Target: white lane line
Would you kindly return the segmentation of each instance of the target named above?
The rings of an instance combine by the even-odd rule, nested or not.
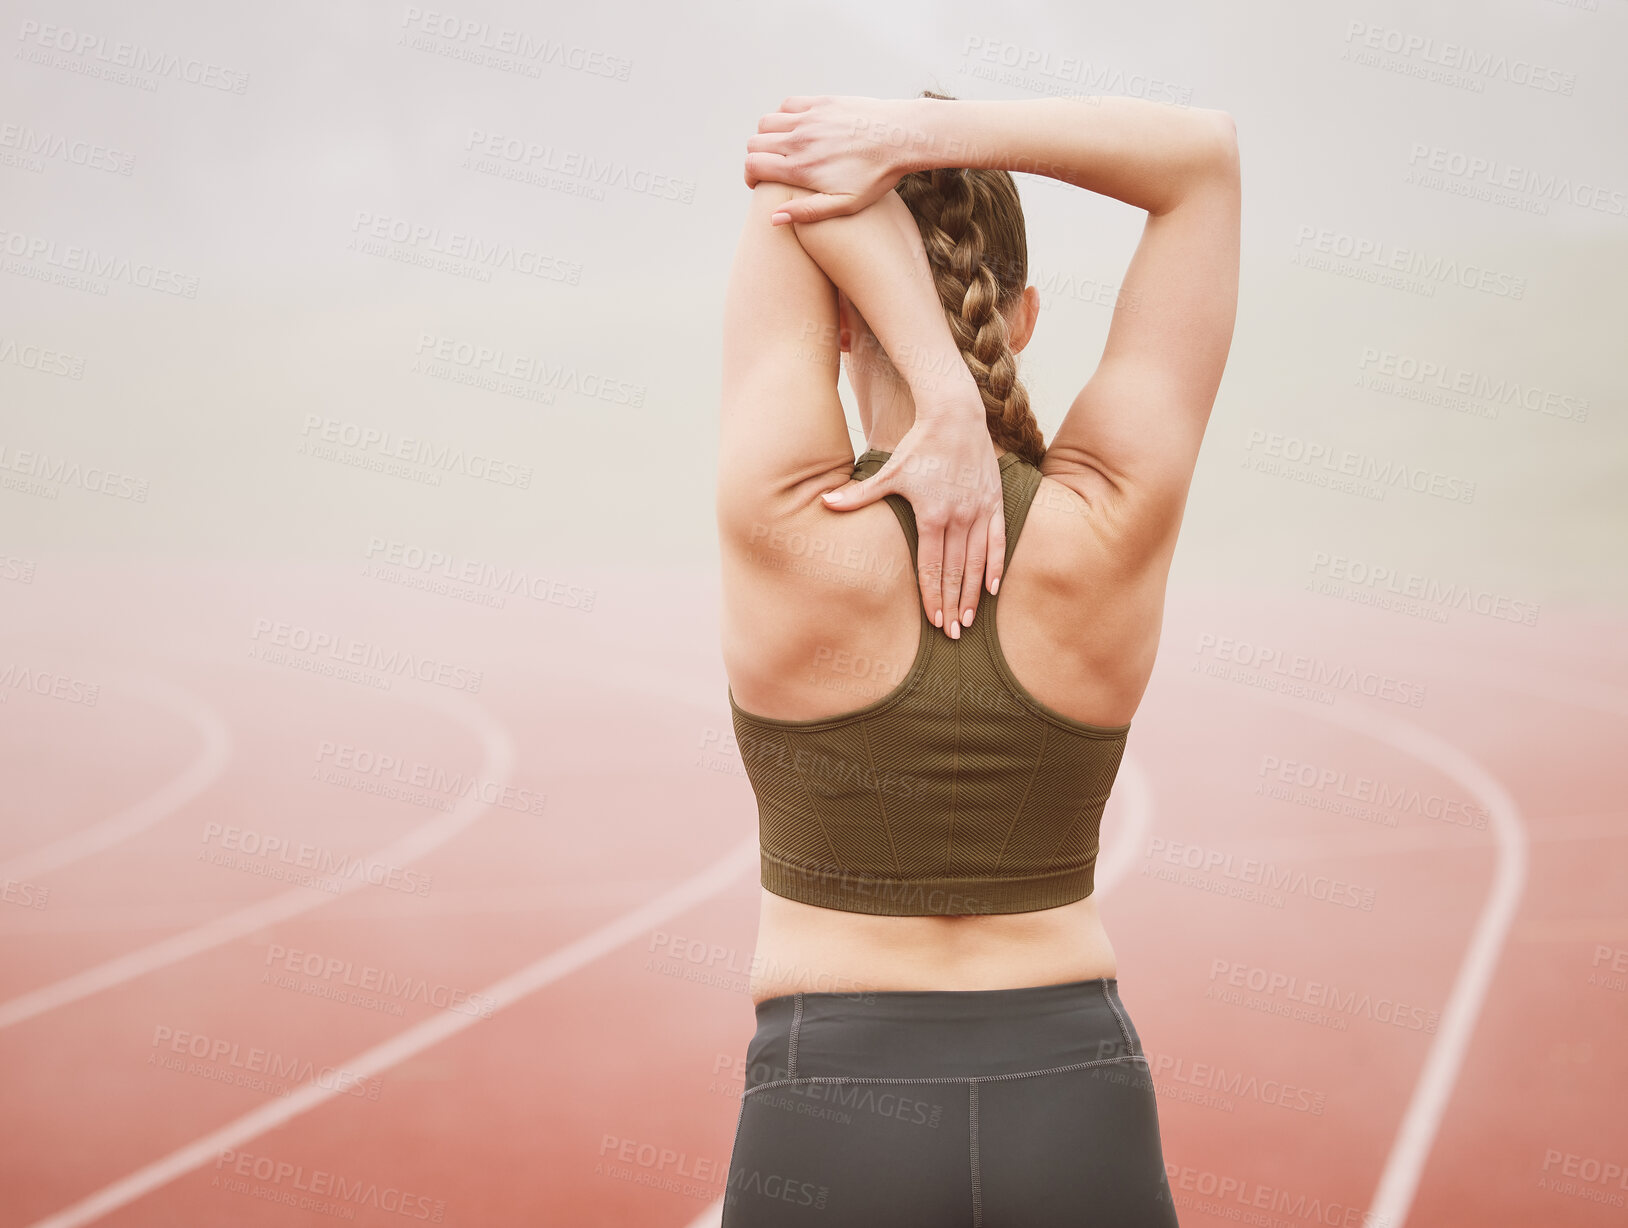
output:
[[[1364,732],[1434,765],[1474,795],[1489,815],[1497,853],[1493,880],[1442,1013],[1437,1031],[1369,1208],[1375,1224],[1399,1228],[1405,1221],[1458,1076],[1525,886],[1528,868],[1528,843],[1522,815],[1512,796],[1477,760],[1424,728],[1388,715],[1366,714],[1373,722]],[[1362,729],[1360,719],[1350,727]]]
[[[1458,1075],[1524,888],[1528,865],[1528,838],[1519,808],[1511,795],[1478,761],[1427,729],[1390,714],[1359,707],[1310,704],[1252,688],[1247,693],[1303,716],[1315,716],[1383,743],[1442,772],[1475,797],[1488,814],[1496,857],[1493,880],[1444,1006],[1435,1035],[1389,1153],[1370,1207],[1371,1222],[1380,1228],[1400,1228],[1404,1224]]]
[[[226,725],[217,712],[195,695],[161,678],[117,678],[121,687],[190,723],[203,740],[203,751],[187,768],[147,797],[97,823],[0,864],[0,879],[23,880],[59,869],[114,846],[151,827],[204,792],[220,778],[230,760],[232,741]]]
[[[723,1206],[723,1200],[719,1199],[706,1208],[703,1212],[688,1224],[684,1228],[721,1228],[721,1222]]]
[[[341,878],[338,893],[298,886],[0,1004],[0,1030],[321,906],[369,884],[366,874],[351,874]],[[404,692],[396,696],[450,714],[471,729],[479,739],[485,756],[481,768],[481,781],[506,786],[514,761],[514,748],[507,731],[473,700],[455,691],[427,698]],[[471,792],[451,810],[424,823],[357,863],[364,867],[393,866],[417,859],[453,838],[491,806]]]
[[[493,1002],[493,1014],[728,888],[746,871],[758,865],[758,837],[756,832],[715,863],[655,899],[572,942],[480,991]],[[346,1091],[337,1085],[331,1089],[308,1083],[290,1094],[251,1112],[111,1184],[88,1197],[36,1223],[31,1228],[73,1228],[91,1222],[216,1159],[222,1151],[235,1148]],[[441,1011],[341,1064],[340,1068],[364,1078],[374,1076],[482,1020],[480,1016]]]

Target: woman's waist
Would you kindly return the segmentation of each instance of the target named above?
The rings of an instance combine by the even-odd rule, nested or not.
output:
[[[1117,975],[1115,955],[1091,896],[1054,908],[1015,913],[962,916],[889,916],[843,911],[806,904],[763,890],[752,984],[753,1002],[789,993],[918,990],[993,990]]]

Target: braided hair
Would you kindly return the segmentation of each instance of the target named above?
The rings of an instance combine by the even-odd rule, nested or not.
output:
[[[895,188],[916,220],[951,332],[977,384],[985,406],[988,431],[994,443],[1037,467],[1047,449],[1010,347],[1005,313],[1021,296],[1027,282],[1027,252],[1024,219],[1017,187],[1009,171],[983,168],[936,168],[904,175]],[[947,100],[953,97],[924,90],[920,96]]]

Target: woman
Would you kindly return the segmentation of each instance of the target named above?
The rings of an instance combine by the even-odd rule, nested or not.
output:
[[[1174,1225],[1147,1058],[1118,990],[1116,961],[1092,896],[1099,819],[1155,658],[1166,579],[1196,458],[1230,345],[1236,302],[1240,192],[1235,128],[1227,114],[1119,98],[973,102],[927,93],[915,99],[791,97],[749,138],[745,180],[753,192],[726,299],[718,500],[724,657],[738,743],[759,804],[763,891],[752,993],[757,1019],[725,1193],[723,1228],[799,1225]],[[1009,169],[1048,175],[1148,212],[1098,366],[1046,447],[1014,365],[1038,323],[1020,204]],[[844,352],[868,449],[855,462],[836,387]]]

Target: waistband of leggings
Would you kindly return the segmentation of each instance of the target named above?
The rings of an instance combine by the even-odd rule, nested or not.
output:
[[[863,1008],[867,1017],[901,1019],[917,1024],[935,1020],[972,1020],[1009,1017],[1014,1010],[1036,1010],[1088,1000],[1107,991],[1117,997],[1117,976],[1049,984],[985,990],[862,990],[851,992],[801,992],[772,996],[755,1004],[755,1015],[760,1024],[783,1018],[789,1021],[800,999],[803,1020],[832,1015],[847,1016],[855,1006]]]
[[[1117,978],[1107,977],[1051,984],[989,990],[909,990],[793,993],[769,998],[756,1004],[757,1030],[751,1046],[748,1087],[764,1082],[826,1078],[896,1078],[903,1079],[989,1077],[1126,1060],[1141,1055],[1140,1041],[1118,994]]]

